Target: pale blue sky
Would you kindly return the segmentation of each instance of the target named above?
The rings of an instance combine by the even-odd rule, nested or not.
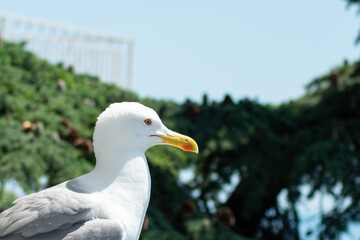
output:
[[[134,76],[135,80],[134,89],[141,97],[147,96],[182,101],[188,97],[198,102],[206,91],[211,99],[221,100],[225,93],[230,93],[235,100],[247,96],[265,102],[277,103],[301,96],[304,92],[304,85],[315,77],[325,73],[335,66],[342,63],[344,59],[355,60],[359,55],[359,47],[355,46],[354,41],[360,28],[355,8],[347,10],[345,0],[271,0],[249,1],[239,0],[217,1],[206,0],[192,1],[154,1],[88,0],[64,1],[44,0],[0,0],[0,10],[71,24],[109,31],[134,37],[136,41]]]

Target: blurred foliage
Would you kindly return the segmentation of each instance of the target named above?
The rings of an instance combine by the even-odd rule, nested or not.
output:
[[[299,189],[305,185],[311,188],[305,197],[310,198],[317,192],[332,194],[336,205],[329,211],[319,211],[322,223],[314,229],[308,229],[309,235],[316,233],[321,239],[336,239],[340,233],[346,231],[349,222],[360,222],[360,167],[359,163],[360,133],[360,61],[351,64],[347,62],[306,85],[307,92],[303,97],[277,106],[265,105],[246,98],[235,103],[229,95],[219,102],[211,102],[205,94],[202,103],[195,103],[189,100],[181,104],[169,101],[158,101],[151,99],[141,99],[135,94],[110,84],[101,83],[97,77],[72,73],[72,68],[66,68],[61,64],[53,65],[24,50],[23,45],[3,42],[0,48],[0,137],[0,210],[6,209],[16,197],[14,193],[17,183],[27,194],[91,171],[95,161],[92,151],[91,138],[96,117],[112,102],[138,101],[155,109],[168,127],[191,136],[199,143],[200,155],[188,154],[174,148],[157,146],[147,152],[152,178],[152,196],[141,239],[185,239],[198,240],[255,238],[260,239],[299,239],[299,218],[296,206],[305,193]],[[193,169],[195,177],[184,184],[178,180],[180,170]],[[225,201],[220,196],[230,184],[235,175],[240,179]],[[288,205],[282,207],[278,198],[280,193],[286,193]],[[5,189],[6,182],[15,189]],[[349,5],[360,2],[350,0]]]
[[[316,192],[327,193],[333,196],[335,200],[334,208],[327,212],[318,211],[321,216],[321,226],[308,230],[309,234],[316,231],[322,239],[335,239],[342,231],[346,231],[349,221],[359,221],[360,213],[360,168],[359,164],[360,148],[360,61],[350,65],[345,61],[343,65],[334,69],[330,73],[316,79],[307,85],[307,93],[299,99],[277,106],[262,105],[247,99],[234,103],[228,95],[221,103],[213,102],[209,104],[206,95],[202,104],[188,102],[183,105],[183,115],[190,120],[181,126],[182,131],[195,137],[201,150],[195,164],[196,177],[188,186],[199,193],[199,205],[206,213],[212,213],[215,204],[215,210],[225,206],[231,209],[236,221],[232,229],[245,236],[266,239],[299,239],[298,229],[299,219],[296,206],[302,194],[299,187],[309,185],[311,189],[306,197],[311,198]],[[219,194],[234,175],[239,175],[241,180],[225,203],[220,201]],[[280,206],[278,198],[280,192],[286,192],[289,207]],[[344,204],[350,199],[350,203]]]

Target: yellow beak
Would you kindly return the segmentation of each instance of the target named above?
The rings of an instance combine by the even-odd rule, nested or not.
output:
[[[191,138],[187,136],[171,131],[171,135],[154,135],[152,136],[157,136],[163,139],[164,140],[160,143],[162,144],[166,144],[174,146],[179,148],[185,151],[188,151],[198,153],[198,147],[196,142]]]

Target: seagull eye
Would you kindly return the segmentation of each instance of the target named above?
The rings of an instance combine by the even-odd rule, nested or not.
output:
[[[151,119],[147,119],[145,120],[144,121],[146,125],[151,125],[152,123]]]

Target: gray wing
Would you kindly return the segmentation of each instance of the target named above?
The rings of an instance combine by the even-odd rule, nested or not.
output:
[[[11,235],[0,239],[5,240],[67,240],[119,240],[124,239],[124,229],[116,222],[111,220],[105,219],[95,219],[85,222],[81,222],[77,223],[66,229],[59,229],[52,231],[48,233],[38,234],[34,236],[26,238],[18,235]]]
[[[71,227],[76,223],[86,221],[97,217],[97,213],[99,207],[86,197],[86,193],[80,193],[70,190],[63,184],[32,194],[25,196],[14,201],[16,205],[6,210],[0,214],[0,238],[9,235],[15,235],[25,237],[30,237],[38,234],[47,233],[57,229],[65,229]]]
[[[115,240],[120,240],[125,238],[124,235],[125,232],[122,226],[118,223],[114,221],[106,219],[93,219],[95,220],[88,221],[83,224],[77,229],[66,236],[65,240],[87,240],[91,239],[96,240],[100,239]]]

